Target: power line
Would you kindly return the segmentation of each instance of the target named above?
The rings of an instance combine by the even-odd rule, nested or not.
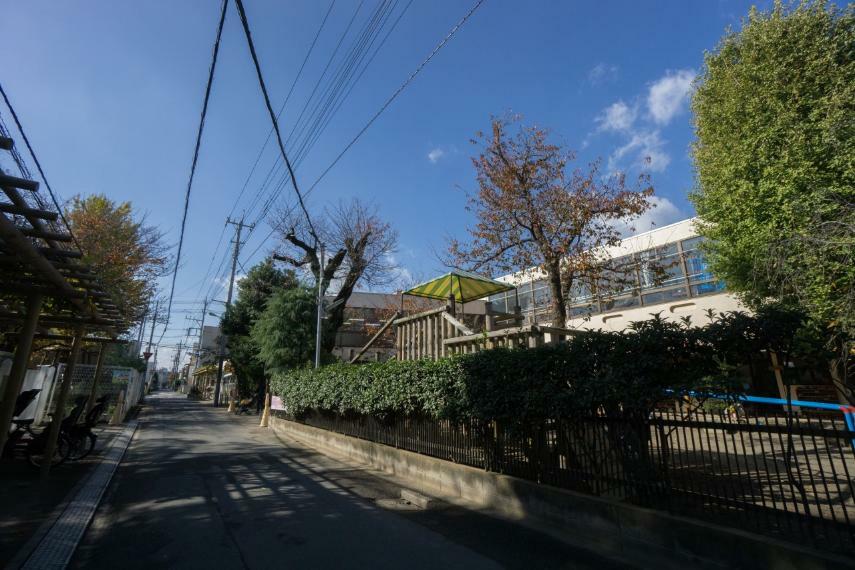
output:
[[[223,0],[212,56],[200,118],[187,188],[185,194],[185,198],[174,272],[172,277],[166,322],[168,326],[172,304],[183,245],[189,206],[192,185],[198,160],[199,153],[210,96],[218,55],[221,38],[229,0]]]
[[[325,66],[317,80],[309,96],[305,102],[285,141],[285,146],[293,152],[291,142],[295,135],[294,146],[304,144],[299,140],[304,130],[313,117],[317,115],[316,111],[324,98],[328,97],[331,89],[337,92],[339,88],[336,84],[341,82],[342,72],[349,61],[358,56],[362,40],[370,30],[371,26],[386,7],[388,0],[384,0],[377,8],[374,14],[364,26],[352,43],[339,65],[317,101],[315,96],[324,81],[331,66],[336,61],[336,57],[365,1],[360,2],[347,24]],[[267,208],[278,198],[288,179],[287,174],[281,177],[272,189],[267,198],[263,198],[272,175],[277,171],[281,161],[277,157],[248,211],[250,215],[260,201],[265,199],[258,215],[253,222],[258,223],[265,217]],[[305,114],[314,101],[314,105],[309,115]],[[314,135],[313,131],[308,134],[306,139]],[[307,122],[303,123],[304,116]]]
[[[278,119],[282,114],[289,101],[297,83],[311,55],[323,29],[334,6],[336,0],[332,0],[319,27],[296,75],[282,104],[277,114]],[[259,152],[247,178],[230,212],[228,217],[234,215],[236,208],[246,189],[251,178],[254,173],[274,131],[275,130],[271,127],[266,139]]]
[[[352,26],[364,2],[359,3],[315,84],[285,142],[285,146],[293,152],[290,142],[295,133],[300,129],[300,135],[294,143],[303,157],[319,136],[314,127],[303,137],[302,133],[311,121],[327,124],[331,118],[328,110],[331,102],[340,104],[344,102],[341,96],[342,88],[352,81],[353,72],[349,70],[355,62],[361,62],[364,58],[365,45],[371,46],[376,41],[376,37],[385,25],[391,15],[388,6],[388,0],[384,0],[377,8],[372,16],[359,33],[339,65],[338,69],[323,91],[322,99],[326,98],[327,102],[321,112],[316,113],[321,101],[317,102],[301,129],[301,123],[318,90],[325,78]],[[245,213],[251,216],[257,205],[262,204],[258,216],[254,218],[254,223],[259,223],[266,215],[266,211],[276,200],[285,186],[288,178],[286,173],[274,185],[266,198],[268,185],[276,178],[271,178],[278,170],[282,162],[277,156],[256,194],[255,198]],[[302,158],[299,158],[294,164],[295,169]],[[382,21],[379,28],[371,26]],[[250,231],[247,239],[255,232]],[[393,12],[398,0],[392,6]]]
[[[269,115],[273,124],[281,154],[289,172],[291,180],[301,208],[304,214],[311,233],[316,240],[318,239],[313,225],[301,193],[300,192],[292,166],[286,154],[279,127],[277,117],[273,110],[263,77],[258,58],[252,38],[251,33],[242,0],[235,0],[236,5],[239,13],[258,79]]]
[[[24,130],[20,120],[5,91],[0,83],[0,92],[11,114],[19,132],[22,138],[51,197],[54,205],[57,211],[79,251],[83,253],[83,249],[73,232],[64,214],[56,195],[48,181],[38,158]]]
[[[334,0],[330,4],[316,32],[299,69],[277,114],[277,118],[281,117],[288,103],[298,81],[301,76],[306,65],[325,26],[331,12],[335,4]],[[260,161],[272,135],[275,131],[272,126],[259,152],[239,194],[235,200],[230,212],[229,217],[234,213]],[[261,185],[255,199],[250,206],[249,211],[252,211],[271,180],[271,177],[282,162],[277,157]],[[204,287],[215,261],[224,237],[226,225],[224,225],[219,238],[213,255],[203,278],[199,285]],[[212,293],[223,286],[217,283],[218,279],[215,277],[208,287],[206,298],[212,297]],[[228,258],[228,250],[225,250],[219,266],[213,275],[218,275],[225,267],[225,263]],[[283,177],[282,182],[277,183],[277,195],[285,179]],[[247,239],[253,232],[255,228],[251,228]],[[339,45],[344,38],[339,39]]]
[[[359,73],[355,80],[351,84],[344,96],[338,102],[335,107],[318,130],[309,144],[304,154],[298,157],[296,161],[298,168],[307,154],[314,146],[333,118],[338,112],[364,74],[386,42],[414,1],[410,0],[398,16],[390,28]]]
[[[306,196],[310,195],[320,182],[329,172],[372,125],[379,117],[416,77],[431,60],[451,39],[482,4],[485,0],[478,0],[468,12],[455,25],[426,58],[419,65],[402,84],[387,100],[365,125],[344,148],[314,182],[306,193]],[[262,247],[278,228],[275,224],[269,232],[247,259],[251,259]],[[293,206],[289,211],[293,210]]]
[[[367,123],[345,147],[333,161],[312,184],[307,193],[312,191],[317,185],[368,129],[376,120],[391,104],[415,78],[431,60],[453,37],[456,33],[483,3],[485,0],[478,0],[465,16],[459,21],[427,57],[381,107]]]
[[[359,34],[353,41],[348,53],[342,61],[319,99],[315,103],[305,123],[301,127],[297,123],[288,138],[288,143],[296,130],[297,139],[301,138],[304,131],[309,127],[309,123],[315,123],[320,116],[324,114],[329,104],[330,98],[336,95],[348,77],[355,61],[364,55],[366,42],[375,35],[375,31],[389,9],[385,0],[375,10],[373,14],[366,23]],[[296,152],[299,153],[299,147]]]
[[[393,15],[399,1],[390,4],[385,0],[376,9],[357,35],[329,81],[303,124],[302,120],[323,81],[354,21],[362,4],[359,4],[316,83],[285,143],[293,152],[290,143],[295,134],[294,147],[298,149],[294,165],[296,170],[300,164],[348,97],[411,4],[412,0],[405,6],[366,63],[362,64],[365,58]],[[282,177],[262,206],[253,223],[259,224],[279,196],[287,178]],[[249,210],[250,215],[265,192],[266,179]],[[280,163],[277,159],[268,174],[268,179]],[[305,130],[312,123],[308,132]]]

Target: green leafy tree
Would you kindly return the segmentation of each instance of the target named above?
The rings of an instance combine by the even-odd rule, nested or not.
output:
[[[855,137],[855,11],[851,5],[842,10],[823,2],[803,2],[790,9],[779,2],[768,12],[752,10],[739,32],[728,32],[714,51],[708,54],[693,100],[697,138],[693,151],[698,183],[692,197],[701,219],[700,232],[710,239],[709,252],[713,268],[748,304],[757,307],[770,298],[804,307],[811,318],[828,329],[837,357],[831,371],[843,389],[853,381],[846,373],[852,362],[852,341],[855,336]]]
[[[265,381],[265,373],[263,364],[257,357],[259,348],[251,337],[252,327],[264,311],[268,300],[277,290],[297,287],[298,283],[293,271],[282,271],[273,266],[272,260],[267,260],[251,268],[245,277],[238,282],[237,300],[226,310],[221,323],[222,330],[227,339],[226,344],[231,362],[238,380],[238,391],[241,397],[253,396]]]
[[[302,286],[286,289],[278,289],[269,299],[264,312],[252,327],[251,336],[252,341],[258,349],[257,358],[264,366],[267,372],[273,373],[301,367],[313,362],[315,347],[315,332],[316,304],[314,292]]]

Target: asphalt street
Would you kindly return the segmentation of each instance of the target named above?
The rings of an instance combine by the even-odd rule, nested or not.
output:
[[[258,417],[237,417],[203,403],[186,400],[182,395],[161,392],[147,397],[147,404],[140,417],[140,426],[104,498],[70,565],[75,568],[363,568],[375,570],[389,568],[425,569],[450,568],[484,569],[501,568],[615,568],[616,564],[515,524],[456,507],[448,506],[422,511],[396,500],[400,489],[356,467],[332,460],[307,448],[281,441],[269,430],[257,427]]]

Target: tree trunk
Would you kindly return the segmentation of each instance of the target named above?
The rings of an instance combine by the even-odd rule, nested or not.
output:
[[[353,292],[358,281],[361,276],[361,272],[355,274],[354,270],[350,270],[346,276],[339,291],[332,303],[341,302],[328,312],[325,319],[326,323],[322,340],[322,349],[326,352],[331,352],[335,346],[337,331],[343,326],[347,301]]]
[[[840,395],[849,405],[853,405],[854,401],[853,394],[852,380],[849,378],[848,367],[850,363],[849,354],[849,343],[843,339],[835,341],[835,357],[830,360],[829,365],[829,372],[836,389]]]
[[[562,291],[560,270],[560,266],[559,262],[547,262],[546,269],[552,298],[551,303],[551,326],[556,327],[566,327],[567,315],[565,300]],[[534,298],[531,302],[534,303]]]

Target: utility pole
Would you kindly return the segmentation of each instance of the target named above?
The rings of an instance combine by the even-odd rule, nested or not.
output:
[[[243,216],[239,221],[234,221],[228,218],[226,223],[236,226],[236,236],[233,242],[234,244],[231,273],[226,303],[226,309],[229,309],[231,303],[236,269],[241,245],[241,235],[243,228],[248,228],[252,230],[255,224],[244,224]],[[213,406],[219,406],[221,385],[223,377],[225,342],[221,331],[219,339],[218,372],[215,386]]]
[[[183,340],[179,342],[176,354],[175,354],[173,366],[173,373],[175,376],[175,380],[177,380],[180,374],[180,366],[182,351],[184,347]]]
[[[157,320],[159,309],[160,300],[156,300],[156,304],[151,326],[150,336],[146,353],[148,356],[145,358],[147,366],[146,370],[148,371],[148,365],[149,359],[152,355],[151,353],[153,341],[154,332],[157,324]],[[154,367],[156,373],[156,358],[155,356]],[[150,377],[145,379],[148,380]]]
[[[202,348],[205,320],[209,304],[209,300],[206,298],[203,302],[202,314],[200,322],[199,333],[199,338],[197,346],[196,357],[196,368],[200,367],[200,361],[202,353]]]
[[[138,350],[142,348],[142,343],[144,336],[145,329],[148,312],[148,307],[147,305],[141,320],[140,329],[138,335],[137,344]],[[139,356],[138,352],[136,356]]]
[[[323,279],[325,258],[325,248],[324,244],[320,244],[320,253],[318,277],[317,306],[316,331],[315,364],[316,369],[320,367],[321,344],[322,338],[322,321],[324,308],[323,307]]]
[[[155,329],[157,323],[157,319],[159,308],[160,300],[158,299],[156,303],[154,314],[152,321],[152,327],[150,333],[150,339],[149,337],[147,352],[151,352],[153,342],[153,338]]]

